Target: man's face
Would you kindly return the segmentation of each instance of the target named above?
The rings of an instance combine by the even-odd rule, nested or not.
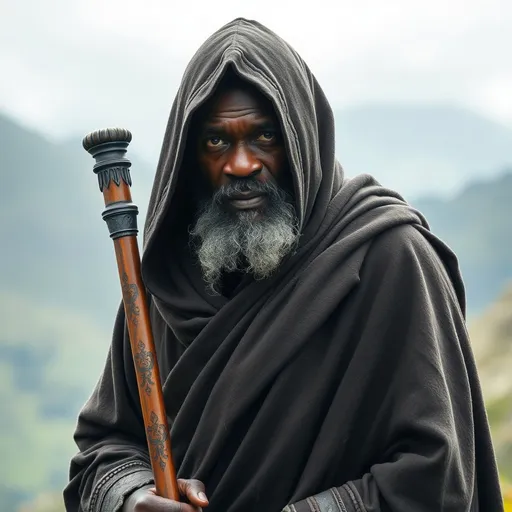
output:
[[[245,87],[231,87],[218,92],[201,111],[194,128],[197,167],[200,172],[196,186],[201,191],[196,222],[191,232],[191,240],[195,246],[205,279],[212,290],[217,290],[223,274],[236,271],[250,272],[257,278],[267,278],[279,265],[283,258],[293,247],[297,238],[297,220],[293,203],[291,174],[288,167],[285,149],[277,119],[270,102],[257,92]]]
[[[197,134],[197,160],[203,176],[207,181],[212,194],[224,189],[227,195],[223,200],[224,206],[234,211],[249,210],[263,210],[269,199],[264,192],[264,185],[279,187],[284,187],[290,193],[290,180],[285,149],[278,122],[270,102],[259,93],[246,88],[233,88],[219,92],[209,103],[200,119]],[[246,190],[241,190],[242,184],[246,184]]]

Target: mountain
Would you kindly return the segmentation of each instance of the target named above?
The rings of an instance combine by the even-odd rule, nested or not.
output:
[[[390,103],[376,103],[344,108],[334,108],[336,130],[336,154],[349,176],[362,173],[373,174],[383,185],[396,189],[409,200],[432,194],[445,197],[458,193],[467,184],[475,179],[493,179],[501,169],[512,166],[512,127],[500,124],[468,109],[448,104],[425,105]],[[165,122],[153,123],[145,120],[135,121],[129,128],[133,130],[132,153],[139,155],[154,168],[158,158]],[[83,134],[80,127],[80,133],[70,134],[78,143]]]
[[[71,304],[80,311],[110,324],[120,296],[117,284],[117,271],[112,242],[101,216],[104,207],[102,195],[99,190],[96,177],[92,171],[94,160],[81,146],[80,141],[73,145],[59,145],[46,139],[43,135],[27,130],[6,117],[0,116],[0,170],[2,182],[0,208],[0,233],[3,249],[0,253],[0,268],[8,270],[0,273],[0,290],[28,297],[38,302],[66,308]],[[151,179],[149,167],[132,156],[133,168],[132,177],[135,185],[134,198],[140,209],[139,228],[143,226],[145,207],[148,198]]]
[[[349,175],[368,173],[374,175],[383,185],[396,189],[409,200],[428,195],[449,196],[459,192],[468,183],[481,178],[487,179],[492,178],[503,168],[512,167],[512,129],[489,120],[468,110],[447,105],[418,106],[414,105],[376,104],[335,111],[337,151],[340,160]]]
[[[3,463],[0,469],[0,510],[15,511],[22,502],[28,502],[44,491],[61,489],[66,480],[69,460],[75,449],[72,434],[77,412],[90,393],[101,370],[108,348],[114,314],[121,299],[113,246],[101,215],[104,205],[92,168],[95,161],[82,149],[80,139],[57,143],[0,115],[0,170],[2,181],[0,208],[0,236],[3,244],[0,253],[0,320],[3,326],[0,336],[0,407],[10,412],[0,420],[0,457]],[[433,228],[459,255],[468,291],[468,302],[475,318],[488,309],[511,278],[510,228],[512,187],[511,175],[489,166],[483,174],[493,177],[466,186],[452,198],[416,197],[413,202],[425,215]],[[139,226],[143,224],[154,167],[139,158],[136,150],[128,153],[133,165],[133,196],[141,211]],[[489,357],[491,362],[483,374],[486,381],[505,371],[499,364],[499,352],[497,348]],[[506,449],[499,454],[506,461]]]
[[[0,471],[0,510],[10,512],[21,502],[47,489],[61,489],[67,478],[68,462],[76,447],[71,436],[77,412],[88,396],[100,372],[106,356],[114,315],[120,300],[120,288],[112,242],[101,216],[104,204],[93,169],[94,159],[83,150],[80,139],[73,144],[59,144],[0,115],[0,170],[2,182],[0,206],[0,236],[2,243],[0,254],[0,318],[3,328],[0,334],[0,406],[9,413],[0,420],[0,456],[3,461]],[[150,168],[131,156],[133,164],[134,200],[140,207],[139,227],[143,226],[145,208],[151,183]]]
[[[101,216],[103,201],[92,170],[94,161],[82,148],[79,138],[58,145],[0,115],[0,170],[3,182],[0,210],[3,218],[13,221],[0,223],[0,237],[8,242],[0,253],[0,265],[10,270],[0,275],[0,289],[13,291],[46,303],[65,306],[71,303],[109,326],[119,298],[116,267],[112,244]],[[460,255],[461,265],[468,290],[469,312],[478,312],[500,292],[504,282],[511,279],[510,223],[506,220],[510,210],[509,198],[512,193],[512,178],[502,170],[507,148],[512,148],[512,142],[507,131],[467,113],[453,109],[398,109],[374,107],[340,113],[349,136],[339,138],[347,150],[339,150],[350,158],[351,139],[365,140],[375,158],[387,152],[389,158],[381,173],[387,173],[391,161],[401,153],[405,161],[411,156],[438,161],[448,157],[455,167],[465,165],[486,170],[479,177],[446,199],[438,193],[416,195],[408,200],[423,212],[434,230]],[[137,157],[132,150],[133,140],[128,154],[132,162],[133,196],[140,209],[139,226],[143,226],[145,210],[149,196],[154,167]],[[450,145],[445,144],[446,136],[437,134],[436,127],[444,118],[444,130],[453,131],[462,123],[467,127],[465,134],[454,136]],[[399,192],[406,188],[408,176],[397,176],[388,180],[403,180],[395,186]],[[362,170],[366,170],[364,153],[360,153]],[[480,140],[487,150],[469,142]],[[432,167],[432,177],[442,167]],[[413,131],[414,114],[418,128]],[[425,180],[429,177],[422,175],[416,178]]]
[[[468,313],[472,315],[480,312],[502,292],[505,285],[512,280],[512,225],[510,221],[512,210],[512,168],[509,172],[503,171],[491,180],[475,180],[454,197],[449,199],[430,197],[421,198],[410,203],[425,215],[433,231],[454,250],[459,258],[462,274],[465,282],[468,301]]]

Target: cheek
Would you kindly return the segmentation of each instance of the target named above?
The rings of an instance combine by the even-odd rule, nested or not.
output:
[[[198,161],[202,177],[207,181],[209,185],[214,187],[214,188],[218,187],[219,178],[220,174],[218,170],[219,166],[215,159],[204,155],[199,157]]]

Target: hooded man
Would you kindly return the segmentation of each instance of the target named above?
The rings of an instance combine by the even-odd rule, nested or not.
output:
[[[260,512],[301,511],[380,512],[498,512],[503,510],[494,454],[477,372],[465,325],[465,297],[456,257],[429,229],[426,220],[395,192],[385,189],[367,174],[348,180],[335,157],[333,114],[320,86],[303,60],[286,42],[257,22],[237,18],[209,37],[188,65],[171,112],[147,214],[142,264],[173,449],[183,500],[181,504],[155,495],[123,307],[119,308],[105,370],[79,417],[75,437],[80,451],[71,462],[70,481],[64,493],[67,512],[162,511]]]

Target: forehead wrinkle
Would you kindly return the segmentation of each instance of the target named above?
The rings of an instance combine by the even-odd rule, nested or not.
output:
[[[256,110],[240,110],[226,111],[222,110],[224,111],[213,112],[207,117],[206,121],[221,122],[234,119],[236,120],[238,119],[250,122],[262,123],[267,122],[273,121],[273,117],[260,111]]]
[[[203,129],[216,129],[225,130],[232,129],[237,126],[240,128],[250,127],[251,129],[255,124],[257,128],[265,124],[274,125],[275,123],[273,117],[257,112],[250,111],[248,112],[244,112],[239,115],[224,115],[224,112],[217,113],[206,118],[203,124]]]
[[[261,111],[257,108],[248,108],[232,107],[230,108],[224,108],[212,111],[209,117],[211,119],[221,119],[226,117],[231,118],[245,118],[252,115],[253,116],[262,117]]]

